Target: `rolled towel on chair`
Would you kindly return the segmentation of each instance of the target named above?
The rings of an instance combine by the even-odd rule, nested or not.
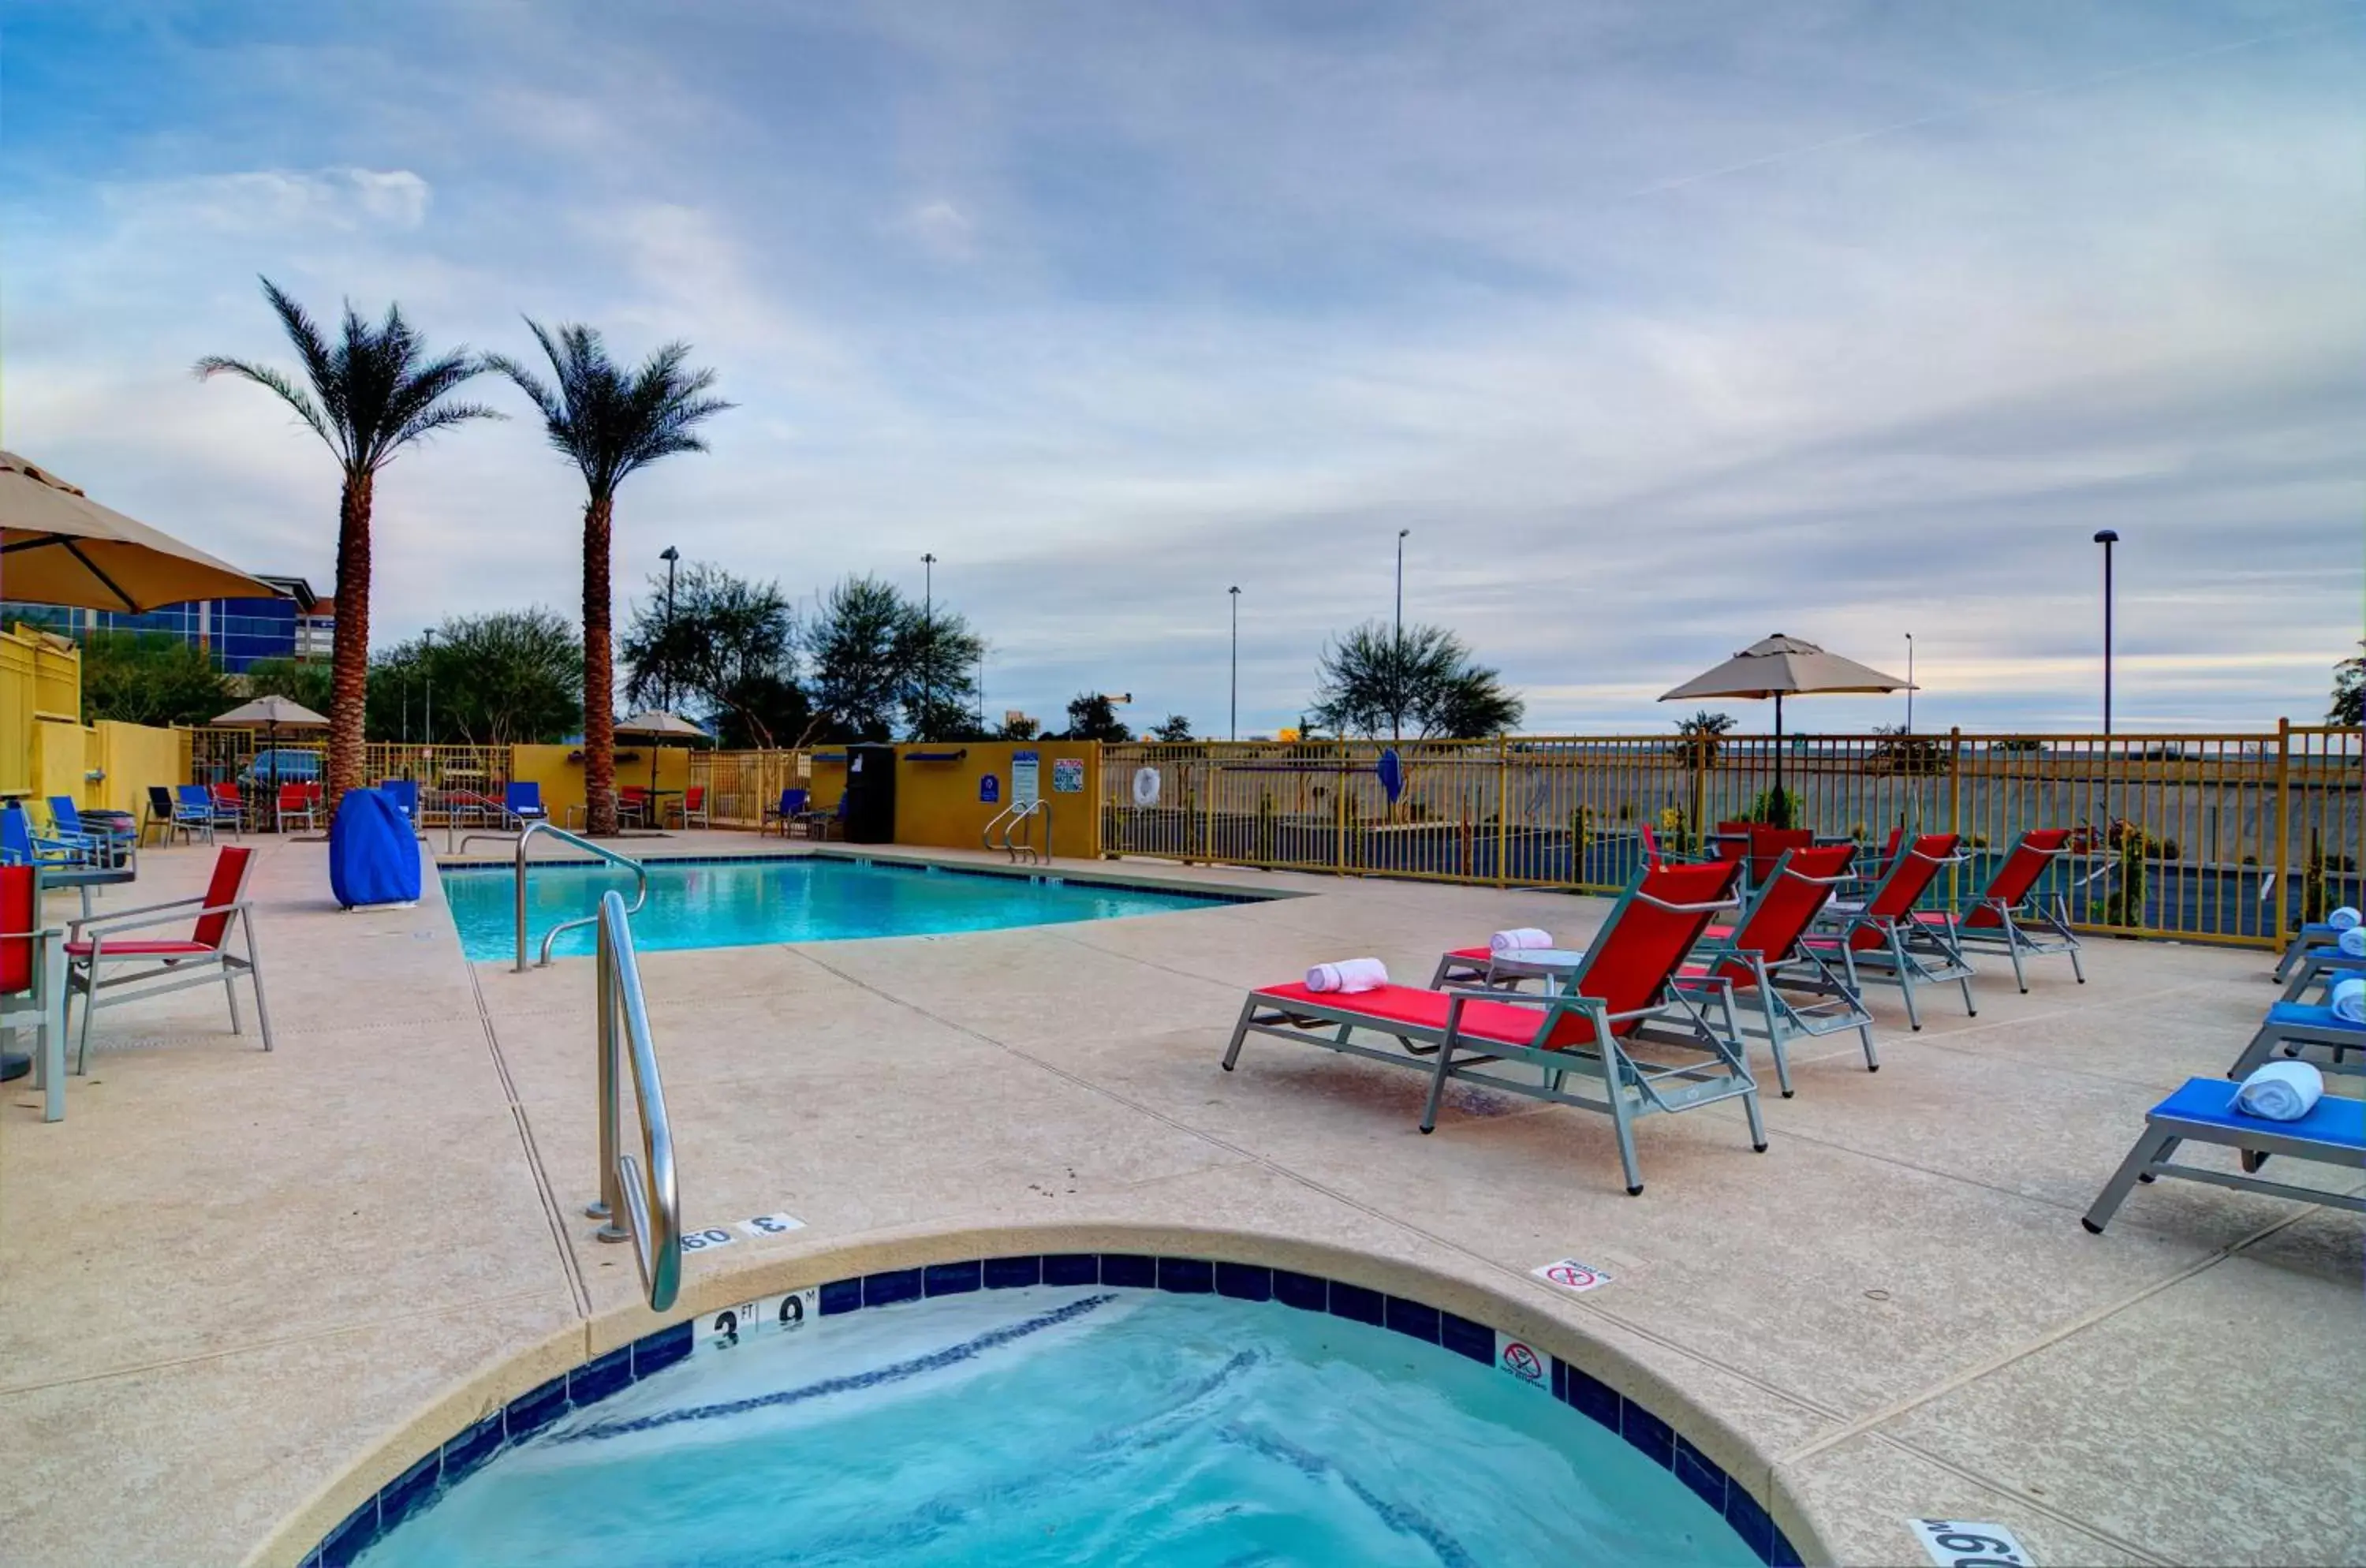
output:
[[[1379,988],[1389,984],[1388,974],[1380,961],[1375,958],[1365,957],[1313,965],[1307,972],[1305,984],[1310,991],[1354,993]]]
[[[1550,949],[1553,944],[1549,932],[1538,928],[1515,928],[1493,932],[1488,944],[1492,952],[1500,953],[1511,951]]]
[[[2338,931],[2357,928],[2366,922],[2366,919],[2356,907],[2343,906],[2334,909],[2327,915],[2326,923]]]
[[[2340,980],[2332,987],[2329,998],[2329,1009],[2335,1017],[2346,1022],[2366,1024],[2366,978],[2352,977]]]
[[[2366,927],[2353,926],[2341,931],[2337,940],[2338,948],[2346,956],[2356,958],[2366,958]]]
[[[2318,1068],[2305,1062],[2285,1061],[2270,1063],[2257,1069],[2245,1079],[2235,1099],[2235,1109],[2242,1114],[2289,1122],[2304,1118],[2323,1095],[2323,1077]]]

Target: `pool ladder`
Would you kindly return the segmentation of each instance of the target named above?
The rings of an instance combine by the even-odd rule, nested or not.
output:
[[[658,1313],[671,1308],[678,1293],[682,1255],[678,1190],[672,1141],[629,922],[630,912],[620,892],[604,891],[596,916],[597,1038],[601,1195],[584,1213],[604,1222],[596,1235],[603,1242],[632,1241],[648,1307]],[[621,1092],[624,1069],[629,1065],[639,1134],[634,1148],[624,1148]]]
[[[983,834],[984,847],[989,851],[1000,850],[1008,853],[1013,864],[1024,860],[1031,863],[1042,863],[1048,859],[1051,838],[1050,803],[1040,796],[1036,800],[1014,802],[990,820]],[[1033,834],[1029,825],[1039,820],[1042,823],[1042,846],[1033,843]],[[1002,834],[999,843],[995,837],[998,829]],[[1020,837],[1023,830],[1028,835],[1023,839]]]
[[[637,914],[645,904],[648,886],[647,865],[547,821],[538,820],[527,823],[513,840],[506,833],[472,833],[459,840],[460,850],[479,840],[514,844],[514,874],[515,972],[524,973],[528,969],[527,885],[528,848],[535,835],[548,835],[633,873],[637,880],[635,896],[625,914]],[[596,913],[558,923],[544,935],[535,966],[546,966],[550,963],[555,941],[564,931],[597,922],[602,917]]]

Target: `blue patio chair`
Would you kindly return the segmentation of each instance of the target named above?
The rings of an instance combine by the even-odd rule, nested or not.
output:
[[[83,819],[76,803],[68,795],[48,797],[55,836],[64,841],[81,843],[93,862],[111,866],[122,865],[135,854],[138,835],[102,823]]]
[[[2135,1185],[2163,1177],[2177,1178],[2366,1213],[2366,1199],[2346,1192],[2300,1187],[2259,1179],[2256,1174],[2268,1158],[2278,1156],[2336,1166],[2352,1174],[2366,1161],[2366,1102],[2327,1095],[2298,1121],[2283,1122],[2251,1116],[2235,1109],[2239,1082],[2195,1077],[2147,1111],[2145,1130],[2081,1222],[2087,1230],[2099,1235]],[[2238,1151],[2242,1174],[2172,1163],[2171,1156],[2182,1141],[2228,1145]]]
[[[783,837],[787,837],[792,823],[806,816],[810,793],[804,787],[788,787],[782,791],[777,805],[766,808],[760,823],[760,831],[774,820],[779,821]]]
[[[0,814],[0,863],[41,866],[82,866],[92,863],[84,845],[34,833],[28,814],[20,803],[11,801]]]
[[[190,840],[201,835],[210,844],[213,840],[213,807],[209,796],[201,785],[175,785],[168,794],[162,785],[152,789],[152,812],[162,803],[169,807],[171,828]]]
[[[236,832],[242,825],[237,811],[221,804],[204,784],[191,784],[177,786],[178,819],[203,831],[208,843],[213,842],[216,828],[227,824]]]
[[[548,814],[542,801],[538,783],[531,781],[508,783],[504,792],[504,811],[522,824],[534,821],[547,821]]]
[[[420,820],[420,805],[419,787],[416,781],[404,779],[383,779],[377,787],[390,797],[416,830]]]

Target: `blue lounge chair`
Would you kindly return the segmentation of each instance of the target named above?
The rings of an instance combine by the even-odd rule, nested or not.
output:
[[[2290,971],[2309,949],[2330,946],[2337,942],[2342,929],[2328,922],[2315,921],[2304,923],[2294,932],[2273,971],[2274,976],[2279,981],[2286,979]]]
[[[2308,947],[2302,950],[2281,998],[2287,1003],[2299,1000],[2319,986],[2329,987],[2339,979],[2366,975],[2366,956],[2353,956],[2331,942]]]
[[[2260,1179],[2255,1174],[2269,1157],[2278,1156],[2337,1165],[2354,1172],[2366,1159],[2366,1102],[2327,1096],[2298,1122],[2278,1122],[2243,1114],[2233,1108],[2240,1085],[2231,1081],[2194,1077],[2146,1112],[2146,1129],[2081,1222],[2089,1232],[2100,1235],[2135,1184],[2168,1176],[2366,1213],[2366,1197],[2296,1187]],[[2242,1174],[2173,1164],[2170,1156],[2187,1140],[2231,1146],[2240,1152]]]
[[[81,843],[93,862],[109,866],[121,866],[136,855],[137,834],[83,818],[76,802],[68,795],[48,797],[53,827],[60,840]]]
[[[2348,1060],[2348,1052],[2366,1053],[2366,1024],[2353,1023],[2334,1014],[2329,1004],[2280,1001],[2270,1008],[2261,1026],[2228,1070],[2229,1077],[2240,1078],[2270,1059],[2271,1053],[2280,1045],[2285,1057],[2296,1057],[2312,1048],[2328,1052],[2328,1058],[2316,1064],[2326,1071],[2366,1074],[2366,1054],[2355,1065]]]
[[[34,833],[29,817],[20,803],[11,802],[0,813],[0,863],[25,865],[77,866],[92,863],[84,845]]]
[[[504,788],[504,811],[522,825],[528,822],[548,820],[548,814],[540,796],[538,783],[530,781],[510,783]]]

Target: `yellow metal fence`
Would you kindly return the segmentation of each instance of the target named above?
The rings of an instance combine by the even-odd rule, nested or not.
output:
[[[2366,834],[2360,730],[2288,725],[2268,735],[2048,736],[1975,735],[1751,737],[1519,737],[1480,742],[1324,742],[1110,746],[1103,756],[1104,852],[1265,867],[1607,892],[1624,886],[1640,863],[1646,827],[1666,851],[1696,852],[1719,822],[1765,818],[1780,779],[1793,825],[1878,846],[1892,829],[1959,832],[1969,858],[1933,898],[1967,897],[2024,829],[2069,828],[2074,853],[2054,873],[2080,926],[2126,933],[2280,945],[2295,920],[2366,899],[2359,872]]]

